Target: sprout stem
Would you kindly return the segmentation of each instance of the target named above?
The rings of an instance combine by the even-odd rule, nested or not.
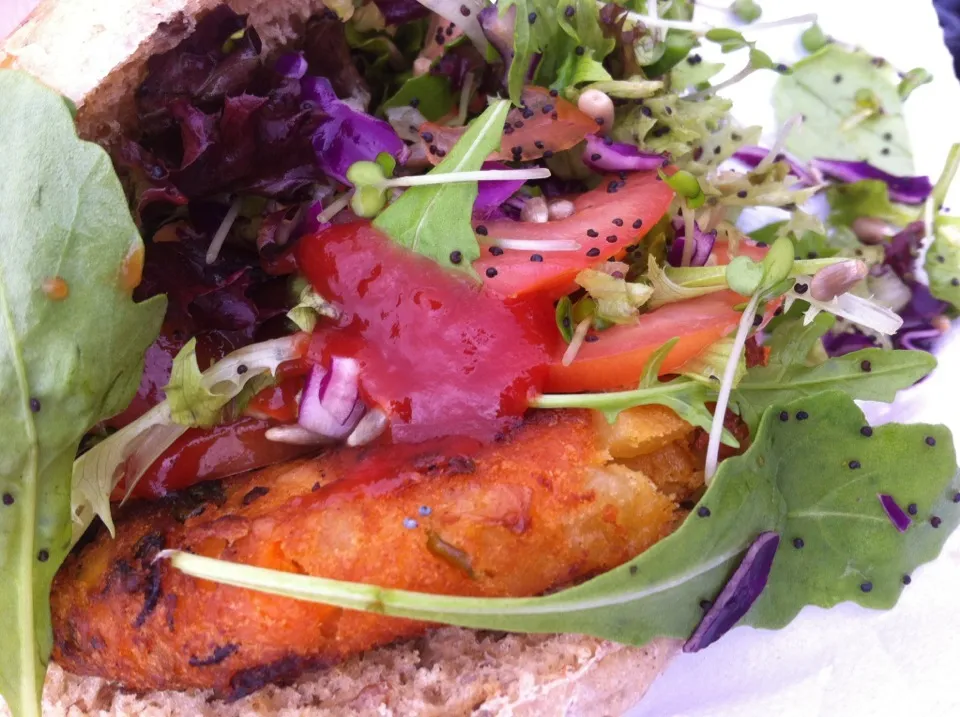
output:
[[[328,222],[348,205],[352,196],[353,191],[346,192],[336,199],[318,215],[317,222],[323,224]]]
[[[545,179],[552,175],[548,168],[532,168],[530,169],[506,170],[483,170],[460,172],[453,172],[396,178],[384,180],[374,185],[378,188],[383,189],[398,187],[408,187],[445,184],[459,182]]]
[[[757,291],[751,297],[741,317],[738,328],[723,375],[720,389],[717,399],[709,437],[705,467],[705,483],[709,484],[718,467],[719,450],[724,427],[724,420],[737,369],[748,335],[753,324],[761,292]]]
[[[750,63],[735,75],[731,77],[727,80],[718,84],[704,89],[698,92],[682,97],[683,101],[698,101],[709,97],[716,93],[741,81],[757,70]]]
[[[722,26],[686,21],[672,20],[658,17],[654,14],[646,15],[623,9],[622,15],[633,22],[640,23],[649,28],[654,28],[684,30],[699,35],[704,35],[711,30],[716,29]],[[813,23],[817,21],[817,14],[805,14],[768,22],[751,24],[740,29],[743,33],[768,30],[791,25]],[[602,8],[607,4],[598,0],[597,4]]]
[[[205,259],[208,265],[212,264],[216,261],[229,232],[239,213],[241,204],[241,200],[238,196],[231,204],[208,248]]]

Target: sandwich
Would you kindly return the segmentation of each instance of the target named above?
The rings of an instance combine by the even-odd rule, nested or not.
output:
[[[691,2],[664,10],[588,2],[232,1],[99,2],[43,3],[6,42],[0,56],[0,243],[3,322],[0,423],[8,435],[0,454],[0,602],[10,633],[0,668],[0,691],[14,716],[73,710],[119,714],[552,714],[616,714],[635,704],[675,652],[705,649],[736,625],[782,628],[807,604],[892,608],[917,566],[934,558],[960,518],[960,485],[951,435],[943,425],[869,425],[855,400],[891,401],[936,367],[931,351],[960,301],[956,222],[940,211],[960,153],[951,149],[940,181],[914,175],[899,107],[925,78],[917,72],[900,78],[877,59],[804,30],[811,56],[787,68],[756,47],[757,22],[738,30],[693,22]],[[747,70],[779,73],[776,103],[788,116],[771,147],[735,118],[703,50],[747,50]],[[799,88],[823,88],[837,112],[813,117]],[[783,219],[746,234],[743,218],[772,206]],[[806,209],[820,193],[832,207],[826,221]]]

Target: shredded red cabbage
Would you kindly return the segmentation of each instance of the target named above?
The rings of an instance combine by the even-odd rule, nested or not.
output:
[[[514,55],[513,44],[517,12],[516,5],[511,5],[505,12],[501,13],[496,5],[492,5],[481,10],[477,17],[482,30],[487,39],[500,56],[504,66],[503,83],[505,87]]]
[[[765,532],[760,534],[748,549],[741,563],[683,647],[683,651],[689,653],[696,652],[705,648],[726,634],[748,611],[759,596],[766,585],[780,540],[779,534],[775,532]]]
[[[804,163],[792,154],[785,152],[780,152],[775,157],[776,161],[786,161],[790,169],[790,173],[797,177],[804,186],[813,186],[819,183],[819,179]],[[748,145],[740,148],[734,153],[733,157],[754,169],[769,154],[770,150],[758,146]]]
[[[584,164],[599,173],[626,171],[648,171],[667,165],[667,159],[661,154],[642,151],[632,144],[617,142],[608,137],[601,137],[595,134],[587,134],[586,143],[582,156]]]
[[[338,99],[329,80],[325,78],[307,76],[300,80],[303,101],[310,103],[321,110],[324,116],[312,138],[317,161],[324,174],[348,185],[346,174],[350,166],[358,161],[373,161],[381,153],[387,153],[399,160],[407,148],[389,123],[356,110]]]
[[[887,494],[878,494],[878,498],[884,510],[894,527],[901,533],[906,531],[910,526],[912,522],[910,518],[907,514],[897,503],[893,497]]]
[[[427,7],[416,0],[373,0],[380,11],[388,25],[399,25],[426,17],[431,13]]]
[[[694,222],[694,239],[695,245],[691,259],[690,266],[704,266],[712,251],[717,235],[717,231],[707,232],[701,231],[698,225]],[[682,265],[682,260],[686,239],[685,234],[686,228],[682,219],[676,218],[673,223],[675,231],[675,236],[667,256],[667,261],[671,266],[678,267]]]
[[[942,334],[939,324],[940,319],[949,308],[949,304],[932,296],[928,287],[916,279],[916,266],[925,232],[923,222],[915,222],[908,225],[884,245],[884,266],[895,273],[911,292],[910,301],[897,312],[903,320],[902,328],[891,338],[895,348],[930,351]],[[841,332],[829,333],[823,337],[824,348],[828,355],[837,356],[861,349],[877,346],[876,340],[852,328]]]
[[[928,198],[933,188],[929,178],[925,176],[898,176],[890,174],[864,161],[857,162],[832,159],[815,158],[810,163],[813,168],[834,179],[849,183],[867,180],[881,180],[887,185],[889,197],[892,201],[908,204],[921,204]]]
[[[499,217],[503,214],[501,206],[516,192],[523,186],[525,180],[505,180],[495,181],[479,182],[478,194],[473,207],[473,215],[475,219],[491,220]],[[485,162],[482,167],[485,170],[498,170],[509,169],[508,165],[498,162]]]

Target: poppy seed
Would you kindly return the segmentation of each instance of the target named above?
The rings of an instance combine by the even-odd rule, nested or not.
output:
[[[586,233],[588,237],[593,238],[595,238],[599,236],[599,232],[593,229],[588,229]]]
[[[941,518],[937,516],[931,516],[930,523],[933,528],[939,528],[942,522]]]
[[[699,604],[702,610],[706,611],[710,609],[713,605],[713,601],[706,599],[702,599]]]
[[[804,543],[803,539],[798,537],[799,538],[794,538],[792,542],[793,546],[797,549],[801,549],[804,547]]]
[[[503,253],[503,249],[497,246],[493,246],[489,248],[489,253],[494,256],[501,256]]]
[[[601,159],[601,155],[598,153],[594,153],[590,156],[592,161],[597,161]]]
[[[860,430],[861,435],[865,437],[870,437],[873,435],[873,431],[872,427],[868,426],[863,426]]]
[[[638,566],[634,565],[629,566],[629,573],[632,575],[636,575],[638,571]]]
[[[912,581],[912,579],[910,575],[903,575],[903,576],[901,581],[903,585],[910,585]]]
[[[483,225],[478,225],[475,230],[475,232],[479,235],[483,236],[487,236],[488,232],[487,228]]]
[[[39,400],[35,397],[31,397],[29,401],[30,408],[32,412],[36,413],[41,410],[41,405]]]
[[[455,250],[450,253],[449,257],[450,263],[457,265],[461,263],[463,256],[459,250]]]
[[[534,24],[537,18],[537,13],[535,12],[530,12],[528,16],[528,21],[530,25]]]
[[[931,446],[931,447],[936,445],[936,440],[935,438],[931,436],[926,436],[925,441],[926,445]]]
[[[613,219],[612,222],[615,226],[622,227],[624,223],[622,219],[618,217]]]
[[[45,549],[41,549],[38,553],[38,562],[47,562],[49,559],[49,552]]]
[[[638,218],[633,222],[632,227],[635,229],[639,229],[641,228],[643,223],[642,221],[643,220]]]
[[[809,417],[808,413],[804,411],[798,411],[796,414],[796,419],[800,421],[805,420]]]
[[[857,460],[851,460],[848,464],[849,468],[853,470],[857,470],[861,467],[861,463]]]
[[[918,508],[917,504],[913,503],[912,503],[907,506],[907,512],[911,515],[916,515],[918,512]]]
[[[703,506],[698,509],[697,513],[699,517],[704,518],[709,517],[711,514],[710,509],[705,506]]]
[[[592,248],[591,248],[586,252],[586,256],[590,257],[594,257],[599,256],[600,252],[599,248],[595,247]]]
[[[494,267],[488,267],[485,272],[485,274],[488,278],[492,278],[496,277],[498,272],[497,271]]]
[[[542,255],[538,254],[532,254],[530,257],[530,261],[533,262],[541,262],[544,260],[543,259]]]
[[[2,499],[3,505],[8,506],[13,505],[15,501],[14,497],[9,493],[4,493]]]
[[[781,411],[779,415],[780,420],[784,422],[785,422],[789,420],[789,413],[786,411]]]
[[[868,581],[861,584],[860,586],[861,592],[868,593],[872,591],[873,587],[872,583]]]
[[[605,240],[609,243],[616,243],[618,239],[619,238],[615,235],[608,235]]]

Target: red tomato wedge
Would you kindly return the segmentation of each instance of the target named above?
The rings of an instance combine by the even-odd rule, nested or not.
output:
[[[523,91],[522,98],[524,106],[512,109],[508,114],[500,151],[488,158],[511,161],[525,161],[549,156],[553,153],[571,148],[583,140],[586,135],[597,130],[596,122],[571,103],[558,96],[554,96],[545,88],[530,86]],[[432,164],[438,164],[465,132],[466,127],[449,127],[428,121],[420,126],[420,134],[424,153]]]
[[[574,361],[567,367],[561,361],[566,343],[558,350],[550,367],[546,384],[546,393],[566,393],[636,388],[644,367],[653,353],[674,336],[680,339],[667,356],[661,368],[661,375],[672,373],[711,344],[728,334],[736,328],[742,314],[732,308],[746,301],[744,297],[731,291],[724,291],[664,306],[641,316],[638,324],[615,326],[596,334],[597,340],[582,345]]]
[[[635,388],[650,356],[665,343],[676,336],[679,340],[667,356],[660,370],[661,376],[672,373],[711,344],[734,331],[743,314],[733,308],[742,304],[748,299],[732,291],[724,291],[664,306],[641,316],[637,324],[615,326],[594,335],[596,340],[585,342],[580,348],[574,361],[567,367],[561,362],[567,344],[561,345],[556,351],[548,373],[546,393],[613,390]],[[756,261],[762,260],[768,249],[743,240],[738,247],[735,255],[745,255]],[[717,244],[713,253],[720,264],[727,264],[731,257],[727,244]],[[781,301],[774,301],[767,306],[768,320]]]
[[[548,241],[566,239],[578,242],[581,248],[571,251],[533,251],[503,250],[495,246],[487,247],[473,265],[484,281],[488,290],[506,298],[538,293],[557,298],[567,293],[570,284],[578,272],[612,257],[621,255],[627,246],[638,243],[666,212],[674,196],[672,189],[653,172],[630,174],[623,181],[616,176],[607,176],[598,188],[573,199],[577,212],[567,219],[538,223],[501,220],[479,224],[475,228],[482,244],[497,238]]]

